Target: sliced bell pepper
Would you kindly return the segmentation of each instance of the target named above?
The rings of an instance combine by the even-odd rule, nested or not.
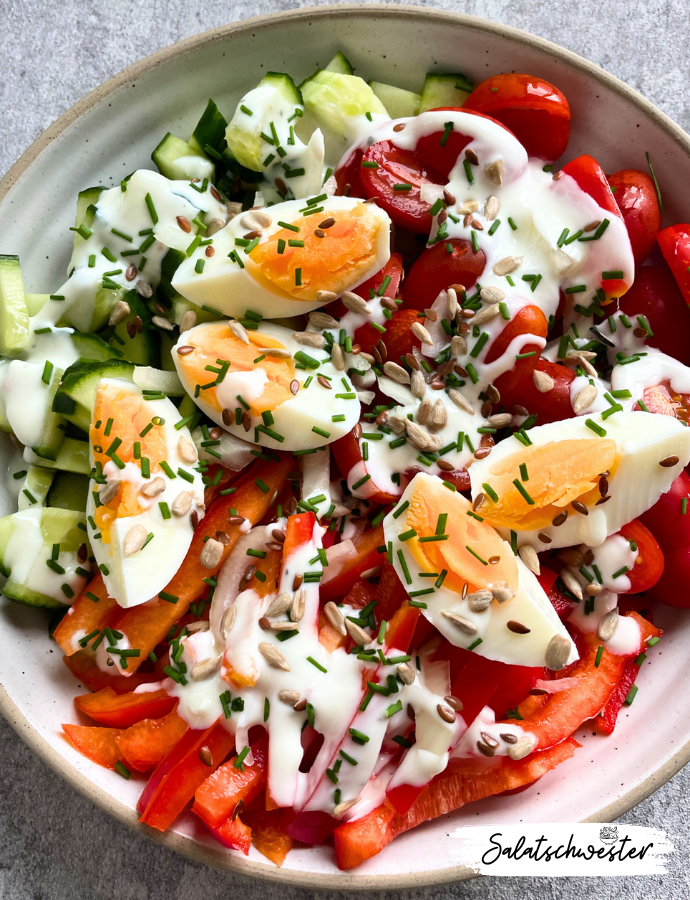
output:
[[[310,512],[305,512],[292,515],[288,517],[282,553],[282,558],[285,565],[294,551],[303,545],[308,543],[312,540],[314,528],[316,524],[316,517],[314,513]]]
[[[686,302],[690,304],[690,224],[679,224],[663,228],[656,237],[665,259],[669,266]]]
[[[542,564],[540,573],[537,577],[539,582],[555,611],[561,620],[566,619],[569,615],[573,608],[573,601],[559,591],[556,584],[558,577],[558,573]]]
[[[151,692],[138,693],[131,691],[125,694],[118,694],[109,686],[97,692],[75,697],[75,704],[80,711],[99,724],[119,728],[126,728],[144,719],[156,719],[168,714],[177,703],[177,698],[171,696],[163,689]]]
[[[287,833],[285,829],[291,817],[291,811],[283,809],[265,810],[256,809],[247,811],[245,815],[246,824],[251,828],[252,842],[257,850],[280,868],[293,844],[293,840]]]
[[[376,598],[377,587],[366,581],[360,580],[355,583],[350,591],[344,596],[344,603],[353,608],[363,608]]]
[[[343,634],[331,625],[324,613],[320,610],[318,627],[319,631],[319,643],[330,653],[339,648],[344,647],[347,642],[347,636]]]
[[[108,626],[117,614],[119,608],[114,598],[109,597],[100,571],[86,586],[55,630],[53,636],[65,654],[69,656],[79,652],[80,648],[76,636],[80,634],[84,636],[89,635]]]
[[[238,815],[233,819],[231,815],[217,827],[207,825],[212,836],[224,846],[230,849],[237,850],[248,856],[251,845],[252,829],[242,821]]]
[[[353,432],[350,432],[330,445],[333,457],[343,478],[347,479],[349,472],[356,466],[364,463],[361,447],[359,439],[355,437]],[[373,502],[385,505],[395,503],[400,495],[393,495],[378,487],[367,495],[367,498]]]
[[[602,711],[593,720],[595,731],[601,734],[609,735],[613,733],[619,713],[635,682],[641,666],[633,659],[628,659],[623,668],[620,678]]]
[[[187,723],[174,710],[161,719],[145,719],[120,732],[116,739],[121,755],[128,768],[143,772],[149,771],[158,765],[188,729]]]
[[[407,593],[398,576],[393,565],[388,562],[386,555],[382,554],[382,559],[387,560],[383,564],[380,578],[373,597],[378,602],[373,611],[378,625],[384,619],[388,621],[407,599]]]
[[[381,557],[377,549],[383,542],[383,526],[379,526],[364,532],[355,545],[357,556],[346,561],[337,575],[322,585],[320,591],[320,597],[324,602],[342,597],[350,591],[355,583],[366,570],[378,566],[381,562]]]
[[[632,612],[627,614],[635,619],[640,628],[641,636],[640,645],[631,656],[615,655],[604,648],[597,663],[600,641],[595,633],[582,635],[578,643],[580,659],[559,673],[564,677],[580,677],[580,683],[569,689],[536,697],[529,697],[518,707],[521,727],[538,737],[535,749],[541,750],[557,744],[574,733],[582,723],[598,715],[610,699],[629,659],[635,658],[646,646],[645,641],[652,637],[660,637],[661,631],[636,613]]]
[[[218,722],[205,730],[188,730],[155,769],[139,799],[137,808],[141,815],[140,820],[161,832],[167,830],[194,795],[199,786],[221,765],[234,746],[234,737]],[[203,747],[209,751],[212,763],[209,767],[199,757]]]
[[[265,734],[251,745],[251,752],[254,761],[251,766],[245,764],[242,768],[236,767],[236,756],[221,766],[200,785],[195,794],[192,810],[208,825],[215,828],[220,827],[225,820],[232,816],[238,803],[242,800],[246,808],[258,796],[266,780],[267,760],[267,738]]]
[[[345,870],[353,868],[377,854],[397,836],[424,822],[456,810],[468,803],[531,783],[562,762],[572,757],[579,744],[572,738],[550,749],[518,761],[502,757],[498,766],[475,760],[464,761],[439,775],[427,786],[407,814],[402,816],[385,803],[358,820],[340,825],[334,832],[336,859],[339,868]]]
[[[98,691],[110,687],[118,694],[128,693],[141,684],[151,683],[160,680],[160,676],[154,672],[134,673],[130,676],[117,675],[102,671],[97,664],[95,654],[89,650],[82,650],[73,655],[63,657],[63,661],[67,667],[83,686],[93,691]]]
[[[141,650],[140,657],[129,657],[129,667],[133,672],[154,647],[164,639],[170,627],[186,613],[190,604],[201,596],[206,586],[202,579],[217,573],[227,559],[242,534],[239,525],[228,524],[229,509],[233,508],[253,525],[260,521],[270,506],[273,494],[282,487],[285,477],[294,464],[291,455],[281,455],[280,461],[259,461],[238,481],[238,490],[233,494],[218,498],[201,521],[194,534],[190,548],[179,570],[165,589],[165,594],[179,598],[174,602],[169,602],[158,597],[152,602],[124,611],[116,621],[116,628],[125,634],[131,648]],[[211,570],[202,567],[199,560],[206,536],[215,539],[219,530],[228,536],[219,564]]]
[[[106,768],[113,769],[122,755],[117,742],[117,737],[122,733],[119,729],[68,724],[63,724],[62,728],[70,744],[80,753],[95,763]]]

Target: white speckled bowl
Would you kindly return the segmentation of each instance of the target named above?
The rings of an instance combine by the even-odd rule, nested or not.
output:
[[[210,95],[227,114],[245,91],[256,85],[266,68],[305,77],[341,48],[364,76],[418,91],[427,69],[464,72],[476,81],[499,71],[526,71],[553,81],[566,93],[573,111],[573,130],[567,157],[591,151],[608,171],[644,164],[644,151],[651,151],[665,191],[668,222],[684,220],[690,207],[690,139],[671,120],[623,83],[575,54],[515,29],[470,17],[421,8],[362,4],[289,11],[213,30],[156,53],[97,88],[54,123],[25,153],[0,183],[0,253],[19,253],[28,291],[47,292],[62,282],[67,265],[76,193],[91,184],[114,184],[135,168],[150,165],[150,153],[166,131],[188,136]],[[78,720],[72,702],[76,684],[61,662],[58,647],[47,639],[45,615],[4,601],[0,613],[4,652],[0,656],[0,709],[20,735],[59,774],[90,799],[132,827],[193,858],[215,866],[294,885],[362,890],[415,887],[472,877],[455,859],[453,831],[463,825],[526,821],[609,821],[635,805],[666,781],[690,758],[690,708],[685,700],[690,682],[686,662],[690,615],[660,609],[656,621],[667,629],[664,640],[642,669],[635,704],[624,712],[614,736],[602,739],[583,729],[583,749],[525,793],[481,802],[408,833],[354,873],[338,872],[330,847],[293,851],[280,870],[252,850],[249,859],[225,850],[207,837],[189,814],[164,836],[138,824],[135,804],[143,782],[126,780],[81,758],[61,737],[60,722]],[[12,512],[11,500],[0,495],[0,513]]]

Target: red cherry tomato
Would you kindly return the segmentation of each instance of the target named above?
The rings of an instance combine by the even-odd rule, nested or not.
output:
[[[375,332],[377,336],[374,345],[381,338],[386,347],[388,359],[397,362],[408,353],[412,352],[414,348],[420,348],[421,344],[411,331],[412,324],[416,321],[420,321],[415,310],[401,309],[394,313],[392,319],[386,322],[386,333]],[[373,331],[369,325],[364,327]],[[359,341],[359,329],[357,335]]]
[[[666,567],[668,570],[670,554],[690,547],[690,509],[683,515],[683,498],[690,498],[690,475],[684,471],[677,476],[668,492],[662,495],[656,504],[639,517],[640,521],[652,534],[659,544],[666,560]],[[688,601],[690,604],[690,593],[686,588],[685,593],[689,595]]]
[[[422,163],[448,178],[460,155],[473,138],[453,130],[448,133],[441,131],[428,135],[423,136],[417,141],[416,151]],[[428,111],[432,112],[444,111],[461,112],[485,118],[497,124],[506,130],[511,131],[503,123],[478,111],[462,107],[438,107]]]
[[[656,585],[650,590],[648,596],[665,605],[677,608],[690,609],[690,593],[687,588],[690,581],[690,545],[684,548],[664,555],[664,571]]]
[[[538,414],[537,421],[539,425],[570,418],[574,415],[570,399],[570,385],[576,376],[572,370],[540,358],[533,369],[549,374],[554,382],[554,388],[546,393],[539,392],[534,384],[533,372],[526,368],[515,369],[500,376],[495,380],[495,386],[501,395],[500,405],[510,412],[517,405],[524,406],[529,412]]]
[[[618,300],[618,308],[630,317],[641,315],[646,316],[654,336],[646,341],[652,346],[677,359],[686,365],[690,365],[690,311],[674,279],[667,269],[656,266],[643,266],[637,270],[634,283],[624,296]]]
[[[360,180],[361,163],[363,152],[361,149],[357,149],[350,157],[345,164],[337,169],[334,174],[338,188],[337,194],[341,195],[352,196],[366,198],[366,194]]]
[[[666,228],[659,232],[657,239],[665,259],[669,266],[686,302],[690,304],[690,224],[679,224]]]
[[[631,243],[636,266],[644,262],[653,250],[661,223],[661,215],[653,180],[644,172],[632,169],[626,169],[615,173],[607,178],[615,197],[616,202],[623,216]]]
[[[367,301],[371,299],[371,291],[378,292],[386,279],[388,279],[386,286],[381,296],[392,298],[396,297],[403,275],[402,255],[392,252],[387,262],[377,273],[354,289],[352,291]],[[337,299],[323,309],[336,318],[340,318],[348,312],[341,299]]]
[[[626,573],[631,583],[630,593],[639,593],[651,589],[660,579],[664,570],[664,556],[657,541],[651,532],[639,521],[635,519],[621,528],[619,533],[630,542],[634,541],[637,545],[638,555],[635,566],[627,573]]]
[[[529,155],[552,161],[558,158],[566,149],[570,132],[570,111],[567,99],[559,90],[547,81],[531,75],[510,73],[493,76],[476,87],[465,102],[464,108],[484,113],[496,119],[512,131],[521,142]]]
[[[442,241],[423,251],[410,269],[405,280],[403,295],[403,306],[420,311],[430,307],[441,291],[455,284],[461,284],[467,291],[474,285],[484,270],[487,258],[482,250],[475,252],[470,241],[462,239],[453,239],[449,241]],[[452,246],[452,253],[447,251],[448,246]]]
[[[582,155],[566,164],[561,171],[570,176],[577,182],[581,189],[593,197],[599,206],[622,219],[622,216],[605,175],[600,165],[592,156]]]
[[[422,163],[416,152],[398,148],[391,141],[381,141],[374,144],[364,152],[359,173],[362,186],[368,197],[376,197],[378,205],[386,211],[395,224],[416,233],[429,234],[432,226],[432,218],[429,213],[431,204],[421,199],[421,186],[425,184],[445,185],[444,177]]]
[[[506,351],[513,340],[523,334],[529,334],[546,339],[548,328],[547,320],[543,312],[538,306],[529,305],[520,309],[518,313],[509,321],[489,349],[485,360],[487,364],[499,359]],[[529,352],[533,350],[539,352],[541,348],[537,345],[526,345],[522,352]],[[531,362],[533,370],[537,357],[529,357],[518,362]]]

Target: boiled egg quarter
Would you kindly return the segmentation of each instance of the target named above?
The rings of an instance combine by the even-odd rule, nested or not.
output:
[[[305,346],[296,341],[291,330],[268,322],[259,323],[258,329],[246,332],[247,343],[237,335],[228,321],[201,324],[182,334],[172,352],[174,363],[183,385],[194,401],[212,420],[237,437],[275,449],[291,451],[318,448],[336,440],[349,432],[360,419],[360,401],[344,371],[336,370],[327,351]]]
[[[508,537],[511,530],[517,533],[519,544],[530,543],[539,550],[582,544],[597,547],[610,535],[654,505],[690,460],[690,430],[678,419],[637,411],[616,413],[604,419],[601,414],[570,419],[532,428],[527,433],[530,445],[525,447],[515,436],[500,442],[484,460],[474,462],[469,468],[473,499],[485,495],[479,511],[485,520]]]
[[[422,614],[454,645],[504,663],[523,666],[544,666],[550,662],[554,639],[561,644],[561,666],[578,658],[576,649],[538,581],[491,526],[472,510],[471,504],[459,493],[451,491],[436,477],[420,472],[409,484],[397,505],[384,520],[384,535],[395,569],[411,600],[423,604]],[[479,591],[493,591],[495,597],[478,610],[472,595]]]
[[[170,399],[149,399],[133,384],[115,379],[103,379],[98,386],[90,435],[92,463],[98,476],[91,480],[87,504],[87,524],[89,539],[108,592],[123,607],[133,607],[157,597],[178,571],[189,548],[193,534],[191,516],[203,517],[204,487],[196,465],[196,451],[187,428],[174,429],[181,417]]]
[[[213,235],[211,244],[201,246],[179,266],[172,281],[173,287],[194,304],[209,306],[226,316],[241,316],[249,309],[271,319],[308,313],[328,301],[318,299],[320,290],[338,294],[356,287],[381,269],[390,257],[390,221],[386,213],[374,204],[366,204],[357,198],[330,197],[310,207],[305,200],[288,201],[260,210],[255,219],[250,211],[233,218],[223,230]],[[259,228],[258,243],[254,237],[257,222],[271,222]],[[212,256],[207,255],[207,247],[212,247]]]

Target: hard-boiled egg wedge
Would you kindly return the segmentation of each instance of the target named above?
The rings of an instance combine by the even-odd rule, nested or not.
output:
[[[308,312],[329,301],[330,295],[353,289],[381,269],[390,257],[390,221],[386,213],[374,204],[366,204],[355,198],[331,197],[311,206],[307,200],[290,201],[235,217],[223,230],[213,235],[212,244],[201,246],[178,267],[172,282],[175,289],[190,301],[213,308],[226,315],[241,316],[248,308],[270,318],[292,316]],[[324,299],[322,291],[331,292]]]
[[[463,496],[446,488],[438,478],[420,472],[409,484],[397,506],[384,520],[385,539],[397,573],[413,602],[423,604],[423,614],[455,646],[471,649],[480,655],[506,663],[525,666],[562,665],[577,658],[577,652],[538,581],[495,530],[482,519]]]
[[[359,420],[360,403],[350,381],[331,363],[329,352],[298,343],[289,329],[266,322],[260,323],[257,330],[245,332],[237,323],[218,322],[199,325],[181,335],[172,355],[182,384],[199,407],[212,419],[232,434],[267,447],[284,450],[305,450],[324,446],[348,433]]]
[[[87,505],[87,518],[89,539],[109,593],[122,607],[133,607],[156,597],[177,572],[191,543],[193,533],[192,518],[203,516],[204,490],[200,474],[196,470],[196,452],[187,428],[174,429],[181,417],[170,400],[155,392],[150,394],[161,399],[148,399],[136,385],[115,379],[103,379],[98,386],[90,435],[92,462],[97,474],[91,481]]]
[[[511,530],[517,532],[518,544],[531,543],[537,550],[584,544],[594,547],[653,505],[690,460],[690,430],[676,419],[642,412],[617,412],[605,419],[600,414],[561,421],[530,429],[527,433],[530,444],[526,446],[514,437],[499,443],[487,458],[470,465],[470,473],[473,498],[484,495],[480,511],[485,520],[508,535]]]

